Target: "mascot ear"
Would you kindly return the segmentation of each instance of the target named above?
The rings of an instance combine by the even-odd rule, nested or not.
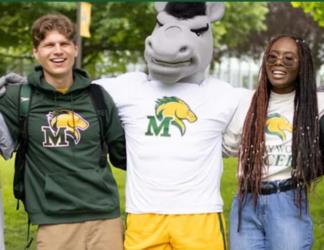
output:
[[[155,1],[154,6],[157,12],[159,12],[163,11],[167,3],[168,2],[156,2]]]
[[[218,2],[207,2],[206,5],[207,11],[207,15],[212,22],[221,19],[223,17],[225,8],[224,3]]]

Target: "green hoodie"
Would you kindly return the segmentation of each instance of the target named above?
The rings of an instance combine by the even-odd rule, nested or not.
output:
[[[43,79],[43,72],[41,67],[36,67],[34,72],[28,76],[28,81],[34,88],[31,100],[31,104],[28,119],[28,145],[26,159],[25,184],[26,196],[26,208],[32,224],[56,224],[78,222],[91,220],[115,218],[120,216],[118,190],[109,165],[105,168],[100,167],[99,161],[101,152],[99,122],[87,87],[91,84],[84,71],[74,70],[73,75],[74,81],[70,89],[64,94],[58,92]],[[107,122],[108,129],[105,133],[105,138],[108,146],[109,158],[113,165],[121,167],[126,167],[126,155],[124,133],[118,118],[116,107],[107,92],[103,91],[106,105],[108,109]],[[14,140],[17,140],[19,130],[18,115],[18,104],[19,86],[9,86],[5,96],[0,99],[0,109],[6,121]]]

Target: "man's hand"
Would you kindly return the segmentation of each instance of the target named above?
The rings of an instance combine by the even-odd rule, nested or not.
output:
[[[6,91],[6,85],[13,84],[26,84],[27,82],[27,81],[26,77],[23,77],[15,73],[8,73],[7,75],[0,77],[0,97],[4,95]]]

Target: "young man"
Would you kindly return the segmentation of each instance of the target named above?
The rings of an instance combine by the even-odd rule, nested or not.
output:
[[[122,242],[122,223],[120,218],[118,190],[110,169],[105,162],[104,167],[100,162],[102,152],[99,120],[89,92],[90,81],[85,72],[72,68],[79,49],[74,41],[75,35],[74,26],[68,18],[62,15],[45,15],[35,21],[32,28],[33,54],[40,65],[27,78],[32,90],[28,120],[28,146],[26,155],[25,174],[25,207],[32,224],[39,225],[37,233],[37,249],[55,250],[70,249],[86,250],[123,249]],[[125,167],[126,162],[124,134],[118,118],[116,109],[109,95],[103,91],[105,104],[107,108],[106,123],[107,130],[103,131],[109,154],[110,160],[114,166]],[[19,86],[8,86],[6,93],[0,100],[0,109],[14,139],[16,141],[19,133],[18,108]]]

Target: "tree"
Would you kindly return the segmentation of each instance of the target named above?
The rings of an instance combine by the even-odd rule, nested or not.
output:
[[[118,3],[98,4],[94,5],[94,18],[92,26],[97,28],[91,32],[95,35],[89,40],[84,43],[84,47],[85,57],[82,65],[89,68],[94,74],[98,69],[98,62],[105,64],[109,59],[109,64],[105,67],[101,68],[102,72],[98,75],[111,72],[122,72],[126,70],[127,63],[135,63],[139,61],[143,61],[144,42],[146,37],[151,33],[155,24],[155,12],[152,3],[122,3]],[[267,28],[264,24],[265,16],[267,12],[267,6],[263,3],[226,3],[225,17],[220,21],[213,24],[214,41],[215,47],[214,59],[218,62],[223,54],[233,54],[237,51],[238,45],[244,41],[247,34],[256,32]]]
[[[105,2],[107,3],[95,2],[92,8],[91,37],[82,39],[82,50],[83,57],[82,66],[94,77],[106,74],[125,72],[128,64],[132,63],[143,62],[144,40],[152,31],[155,24],[155,12],[153,7],[153,3],[143,2]],[[22,71],[26,71],[26,65],[32,65],[30,30],[33,21],[40,16],[49,12],[48,9],[52,11],[60,12],[68,16],[74,21],[76,17],[76,3],[61,3],[41,2],[37,3],[20,2],[16,3],[0,3],[0,11],[2,15],[0,18],[0,34],[3,39],[0,40],[0,64],[5,66],[1,69],[0,67],[0,75],[9,70]],[[220,60],[220,57],[225,54],[238,54],[237,49],[246,38],[248,33],[254,33],[265,28],[264,21],[267,8],[264,3],[226,3],[226,9],[224,18],[219,22],[213,25],[213,30],[215,39],[215,60]]]
[[[266,17],[266,23],[267,29],[263,31],[249,34],[247,36],[246,42],[240,43],[238,51],[243,50],[247,51],[247,54],[256,59],[259,59],[262,52],[264,51],[265,47],[271,38],[279,34],[289,34],[301,37],[308,42],[312,51],[316,69],[318,70],[324,60],[322,56],[324,52],[322,44],[324,37],[324,28],[320,27],[311,17],[309,14],[305,14],[303,10],[299,8],[293,8],[291,4],[287,2],[272,2],[268,4],[269,11]]]
[[[215,62],[220,62],[223,55],[238,57],[250,56],[249,51],[242,45],[248,42],[249,37],[258,32],[260,32],[266,29],[265,21],[268,8],[265,3],[260,3],[246,2],[242,3],[232,2],[227,2],[225,14],[222,20],[213,26],[215,44],[213,56],[213,61],[211,64],[211,71],[213,71],[215,67]]]
[[[229,56],[238,56],[247,55],[248,53],[247,49],[242,49],[240,45],[247,42],[249,35],[253,36],[255,33],[260,32],[266,30],[267,27],[265,23],[266,15],[268,12],[268,6],[264,3],[246,2],[242,3],[232,2],[227,2],[225,14],[222,20],[214,26],[214,35],[216,42],[217,46],[215,48],[216,52],[215,55],[215,59],[222,57],[225,54]]]
[[[0,21],[0,73],[1,75],[9,71],[15,71],[21,73],[26,71],[25,67],[30,68],[32,63],[32,44],[30,36],[30,31],[33,21],[45,13],[53,12],[59,12],[74,18],[75,14],[73,7],[76,4],[68,3],[63,4],[42,2],[36,3],[21,2],[13,3],[6,2],[8,3],[0,3],[0,14],[1,12]]]
[[[97,76],[107,73],[126,72],[126,66],[130,63],[136,63],[140,60],[143,60],[144,43],[145,39],[151,32],[155,23],[155,13],[152,4],[141,2],[135,3],[111,2],[106,4],[98,3],[93,5],[91,32],[92,35],[90,39],[84,39],[83,48],[83,67],[86,67],[88,71]]]
[[[320,2],[294,2],[293,1],[292,6],[296,8],[301,8],[303,9],[305,13],[309,13],[318,24],[322,27],[324,27],[324,10],[323,12],[324,7],[324,3]]]

